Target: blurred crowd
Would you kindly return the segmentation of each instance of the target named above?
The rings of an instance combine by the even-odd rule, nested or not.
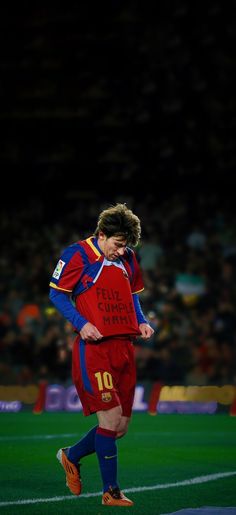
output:
[[[156,331],[151,340],[145,343],[138,338],[135,343],[138,380],[160,381],[166,384],[201,385],[222,384],[235,384],[236,380],[236,218],[227,200],[223,206],[217,194],[207,195],[176,194],[158,204],[153,193],[142,202],[130,196],[128,204],[140,216],[142,223],[142,240],[136,251],[144,275],[145,289],[139,297],[144,312]],[[64,212],[60,223],[46,219],[43,202],[38,199],[34,204],[18,210],[17,216],[1,215],[2,251],[0,265],[1,270],[0,297],[0,370],[1,384],[31,384],[43,379],[65,383],[71,383],[71,351],[75,334],[71,325],[55,310],[48,297],[50,278],[63,248],[77,240],[93,233],[98,212],[107,205],[100,197],[92,202],[81,199],[79,206]]]
[[[212,0],[204,4],[190,4],[187,0],[145,3],[132,0],[94,3],[73,1],[65,5],[32,5],[26,8],[4,5],[0,19],[1,117],[4,123],[1,142],[0,161],[5,183],[0,206],[1,251],[0,264],[0,371],[1,384],[28,384],[42,379],[70,382],[72,345],[75,336],[71,327],[55,310],[48,300],[49,280],[63,248],[77,240],[93,233],[99,211],[114,201],[126,202],[140,216],[142,223],[142,242],[137,250],[145,281],[145,289],[141,296],[143,310],[157,331],[150,342],[135,341],[138,380],[160,381],[170,384],[216,384],[235,383],[236,275],[236,223],[234,209],[236,154],[234,132],[236,104],[234,82],[236,63],[234,47],[235,29],[234,3]]]

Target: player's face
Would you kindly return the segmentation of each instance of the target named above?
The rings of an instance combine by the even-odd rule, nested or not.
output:
[[[111,261],[114,261],[123,256],[125,251],[126,245],[126,240],[125,240],[120,236],[114,236],[107,238],[102,232],[99,236],[98,243],[106,258]]]

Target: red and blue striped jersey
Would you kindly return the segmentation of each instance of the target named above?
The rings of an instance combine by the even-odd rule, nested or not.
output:
[[[92,236],[84,240],[82,240],[67,247],[62,254],[53,273],[50,283],[51,287],[71,295],[74,300],[80,294],[92,286],[102,266],[105,257],[98,246],[96,237]],[[127,273],[129,280],[132,294],[141,292],[144,288],[142,274],[134,251],[127,246],[124,254],[120,259]]]

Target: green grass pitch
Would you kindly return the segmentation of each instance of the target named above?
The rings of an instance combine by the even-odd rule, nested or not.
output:
[[[236,418],[226,414],[210,415],[158,415],[153,417],[145,413],[134,413],[128,434],[117,442],[119,450],[119,474],[120,486],[136,504],[131,508],[125,508],[126,513],[151,515],[165,514],[185,508],[207,506],[236,506]],[[80,413],[43,413],[39,415],[26,411],[15,414],[11,413],[0,413],[0,515],[27,514],[39,515],[94,514],[99,515],[111,510],[113,515],[120,513],[121,508],[110,508],[101,505],[101,484],[96,455],[91,455],[83,460],[81,470],[83,485],[82,497],[73,497],[65,485],[64,472],[55,456],[58,448],[75,443],[89,428],[96,424],[96,416],[85,417]]]

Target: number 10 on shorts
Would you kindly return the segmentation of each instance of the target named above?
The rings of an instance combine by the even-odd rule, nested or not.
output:
[[[99,372],[95,373],[95,376],[97,380],[98,386],[99,391],[112,389],[113,387],[112,375],[109,372],[105,371],[103,373]]]

